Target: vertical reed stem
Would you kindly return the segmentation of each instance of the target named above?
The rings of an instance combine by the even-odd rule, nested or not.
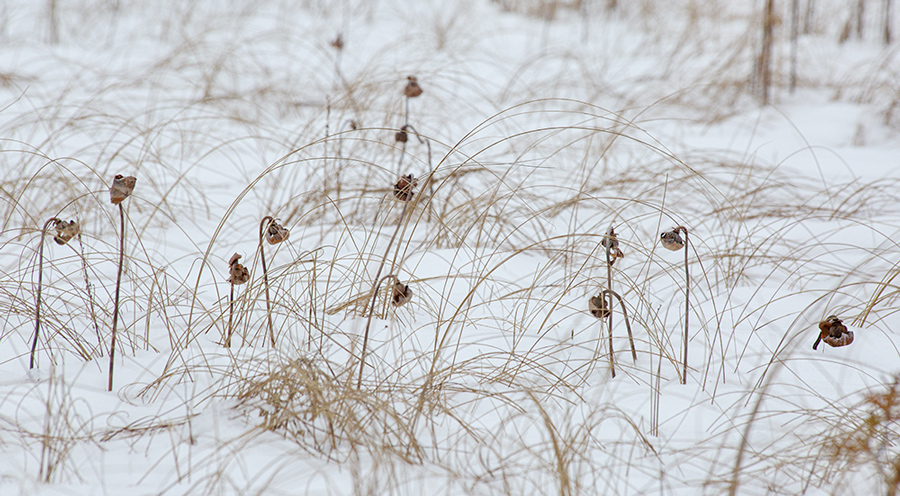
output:
[[[124,256],[125,228],[124,209],[121,203],[119,203],[120,223],[120,249],[117,274],[115,292],[111,344],[110,353],[109,372],[108,391],[112,391],[113,387],[114,371],[114,360],[116,344],[120,296],[120,287]]]
[[[274,348],[276,345],[273,325],[272,321],[269,288],[267,273],[267,267],[265,259],[263,238],[265,232],[274,220],[274,218],[270,216],[266,216],[261,220],[259,235],[259,242],[263,273],[265,295],[266,301],[266,310],[268,322],[268,326],[271,346]]]

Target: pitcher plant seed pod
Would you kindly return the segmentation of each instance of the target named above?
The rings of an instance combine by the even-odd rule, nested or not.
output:
[[[118,205],[128,197],[132,192],[136,182],[136,178],[132,176],[124,176],[118,173],[114,178],[113,183],[110,188],[110,197],[111,201],[114,205]]]
[[[229,272],[230,276],[226,281],[234,285],[240,285],[248,282],[250,278],[249,270],[237,261],[243,256],[236,253],[229,259]]]
[[[392,290],[391,304],[396,307],[399,307],[411,301],[413,293],[409,286],[403,284],[398,281],[393,285]]]
[[[817,349],[818,344],[822,341],[833,347],[839,347],[848,345],[852,343],[854,339],[854,333],[848,329],[837,316],[831,315],[817,325],[821,331],[813,346],[813,350]]]
[[[418,183],[416,178],[411,174],[402,176],[394,186],[394,195],[400,200],[406,202],[410,201],[414,196],[414,189]]]
[[[405,130],[401,128],[402,129],[394,134],[395,142],[405,143],[408,142],[408,134]]]
[[[603,239],[601,240],[601,244],[606,250],[609,256],[609,264],[612,265],[615,263],[616,259],[625,257],[624,253],[620,250],[616,234],[614,231],[614,227],[611,225]]]
[[[270,245],[274,245],[279,243],[288,239],[289,235],[289,230],[284,227],[276,221],[274,219],[266,229],[265,238]]]
[[[74,237],[78,235],[80,231],[80,226],[74,219],[69,221],[58,221],[54,226],[57,232],[53,239],[58,245],[65,245]]]
[[[408,76],[407,78],[408,82],[404,89],[404,95],[408,98],[414,98],[419,96],[424,92],[420,86],[417,81],[417,76]]]
[[[660,238],[662,246],[667,249],[673,251],[677,251],[685,247],[684,239],[681,236],[678,228],[674,228],[670,230],[661,233]]]
[[[589,303],[589,310],[592,315],[599,319],[604,319],[609,317],[610,313],[610,309],[609,309],[607,300],[602,294],[597,296],[590,298]]]

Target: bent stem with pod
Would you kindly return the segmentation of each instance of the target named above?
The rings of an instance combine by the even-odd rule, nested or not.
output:
[[[108,386],[108,391],[112,391],[114,374],[114,360],[116,343],[120,296],[121,277],[124,259],[125,229],[125,225],[124,208],[122,203],[132,192],[136,182],[136,178],[132,176],[125,177],[119,174],[114,177],[114,181],[110,188],[110,195],[111,203],[119,207],[120,221],[120,247],[114,301],[113,317],[111,341]]]
[[[392,246],[399,232],[409,205],[409,201],[415,197],[414,189],[419,183],[411,173],[400,178],[393,188],[393,195],[404,204],[398,220],[396,228],[387,246],[376,273],[373,286],[371,292],[372,294],[367,323],[364,334],[360,359],[360,364],[358,376],[357,388],[361,387],[362,378],[367,348],[367,344],[374,305],[377,295],[378,289],[383,281],[389,277],[395,279],[395,287],[400,284],[398,279],[393,275],[389,275],[384,278],[380,278],[384,266],[390,252]],[[399,304],[406,303],[407,300]]]
[[[360,361],[360,367],[357,388],[361,387],[362,375],[365,363],[367,341],[372,318],[374,314],[375,304],[380,287],[385,280],[391,279],[395,282],[391,287],[391,304],[397,308],[407,303],[412,299],[413,293],[409,286],[403,284],[394,274],[389,274],[378,280],[373,289],[372,297],[368,306],[368,314],[364,337],[363,346]]]
[[[689,313],[690,279],[688,259],[688,249],[689,241],[687,228],[683,226],[677,226],[668,231],[663,232],[660,236],[661,244],[666,248],[672,251],[676,251],[684,249],[685,263],[685,304],[683,346],[683,369],[681,383],[686,385],[688,356],[688,339]],[[680,233],[685,234],[682,240]]]
[[[273,325],[272,321],[268,279],[267,274],[267,267],[265,259],[263,240],[264,238],[269,244],[274,245],[279,243],[288,239],[289,235],[289,231],[281,225],[271,216],[265,216],[260,223],[259,236],[259,242],[261,259],[263,271],[263,275],[266,304],[266,310],[268,322],[268,327],[271,346],[274,348],[276,344]],[[233,284],[232,286],[232,301],[233,299]]]
[[[34,368],[36,348],[39,338],[42,284],[43,252],[43,244],[46,233],[52,224],[58,233],[54,237],[54,241],[60,245],[64,245],[75,236],[79,234],[80,229],[78,223],[75,221],[64,222],[54,216],[46,221],[42,228],[39,246],[38,275],[38,284],[36,297],[35,324],[34,336],[30,354],[29,370]]]
[[[624,304],[620,296],[612,290],[612,266],[618,258],[624,258],[624,254],[619,247],[619,243],[612,223],[601,241],[601,245],[604,249],[607,265],[607,288],[597,297],[591,298],[589,305],[592,314],[601,319],[606,318],[609,338],[609,356],[611,376],[615,378],[613,335],[613,316],[614,296],[618,298],[625,319],[634,360],[636,361],[636,352],[634,346],[633,339]]]
[[[248,282],[250,278],[249,271],[246,267],[239,263],[239,259],[243,257],[235,252],[229,260],[229,276],[227,281],[230,285],[229,306],[229,315],[228,326],[224,342],[224,348],[230,348],[233,331],[232,323],[233,319],[234,287]]]

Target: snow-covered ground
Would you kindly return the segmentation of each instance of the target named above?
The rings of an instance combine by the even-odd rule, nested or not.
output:
[[[900,43],[883,39],[886,2],[858,2],[799,0],[796,45],[791,41],[793,2],[774,2],[768,104],[762,104],[761,66],[766,2],[707,0],[560,2],[548,0],[336,0],[8,1],[0,12],[0,494],[859,494],[896,494],[900,467]],[[107,193],[116,173],[137,177],[134,194],[123,202],[125,236],[112,392],[107,392],[121,229],[119,212]],[[856,336],[850,346],[812,348],[821,319],[837,314]],[[63,246],[43,237],[40,228],[52,218],[79,220],[82,234]],[[588,301],[608,288],[616,295],[611,328],[588,311]],[[659,234],[678,225],[688,229],[688,253],[663,249]],[[291,230],[288,240],[272,246],[259,238],[265,215]],[[251,280],[230,290],[228,261],[237,252]],[[609,270],[602,241],[612,225],[623,255]],[[393,190],[406,173],[417,180],[414,199],[405,204]],[[413,291],[408,305],[389,305],[395,282]],[[404,97],[409,75],[416,77],[423,95]],[[893,7],[887,22],[898,38],[900,15]],[[31,362],[40,287],[40,332]],[[682,375],[686,307],[688,371]]]

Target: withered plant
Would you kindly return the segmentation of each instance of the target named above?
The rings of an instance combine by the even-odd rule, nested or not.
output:
[[[614,297],[618,300],[625,321],[633,358],[636,363],[636,351],[625,305],[621,296],[612,289],[612,267],[616,260],[625,256],[619,247],[619,243],[612,224],[600,242],[604,250],[607,268],[607,287],[597,296],[590,298],[588,306],[590,313],[598,319],[607,321],[609,349],[609,360],[611,376],[616,377],[614,361],[613,330],[613,317]]]
[[[244,284],[248,282],[250,278],[249,270],[242,264],[238,262],[242,257],[239,253],[234,253],[228,262],[229,268],[229,276],[226,281],[230,284],[229,307],[229,315],[228,326],[224,342],[224,348],[230,348],[233,331],[233,318],[234,290],[235,286]]]
[[[688,249],[689,241],[687,228],[683,226],[678,226],[660,234],[660,240],[663,247],[672,251],[676,251],[684,249],[685,259],[685,304],[683,346],[683,372],[681,380],[682,384],[686,384],[688,356],[688,340],[689,336],[688,329],[689,326],[690,278],[688,258]],[[681,233],[685,236],[682,238]]]
[[[271,216],[265,216],[260,223],[259,241],[261,261],[262,263],[268,325],[270,341],[271,346],[275,347],[275,340],[274,329],[272,321],[268,279],[267,274],[267,267],[265,259],[263,239],[271,245],[275,245],[288,239],[290,231],[280,224]]]
[[[419,181],[411,174],[407,174],[399,179],[393,187],[393,195],[404,204],[403,205],[394,233],[389,241],[376,273],[371,292],[371,301],[369,305],[367,325],[365,329],[360,358],[360,364],[357,387],[361,387],[362,377],[367,349],[367,344],[372,316],[379,288],[384,280],[391,278],[395,279],[395,284],[392,295],[398,292],[397,287],[400,283],[396,276],[390,275],[380,278],[384,266],[394,242],[403,224],[404,218],[409,206],[409,202],[415,198],[415,188]],[[407,287],[399,291],[397,306],[404,304],[411,298],[411,290]],[[404,300],[407,291],[410,296]]]
[[[75,236],[79,234],[80,230],[78,223],[73,220],[67,222],[54,217],[46,221],[41,230],[41,236],[39,244],[38,271],[38,283],[36,296],[35,319],[35,330],[31,350],[29,368],[33,370],[35,359],[36,347],[39,339],[42,284],[43,252],[43,241],[48,229],[52,226],[57,232],[53,239],[58,245],[65,245]]]
[[[125,223],[124,208],[122,203],[133,191],[136,182],[136,178],[132,176],[124,176],[119,174],[114,177],[113,183],[110,188],[110,202],[119,207],[120,221],[120,247],[115,290],[112,331],[111,339],[109,371],[108,391],[112,391],[114,374],[114,360],[116,343],[120,296],[121,277],[124,259],[125,229]]]

